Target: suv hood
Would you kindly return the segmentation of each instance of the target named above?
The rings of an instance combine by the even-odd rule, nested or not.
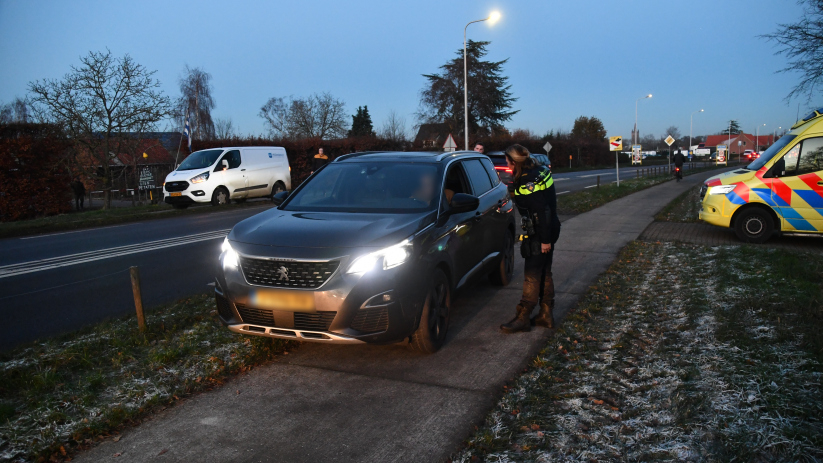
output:
[[[704,182],[706,185],[713,186],[737,183],[747,181],[756,175],[756,171],[741,168],[711,177]]]
[[[238,223],[227,236],[230,241],[260,246],[315,248],[339,248],[384,247],[392,245],[403,240],[426,226],[434,220],[434,212],[419,214],[381,214],[285,211],[274,208]]]

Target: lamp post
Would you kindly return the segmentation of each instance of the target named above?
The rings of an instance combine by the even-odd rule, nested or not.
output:
[[[776,135],[778,131],[782,129],[782,126],[778,126],[774,131],[773,136],[772,143],[773,145],[776,141]]]
[[[638,142],[638,109],[638,102],[643,99],[652,98],[652,94],[649,94],[645,96],[637,99],[636,100],[636,112],[634,136],[633,144],[637,144]]]
[[[690,118],[690,127],[689,146],[688,150],[689,154],[690,160],[691,162],[691,149],[692,143],[693,121],[693,115],[704,111],[704,109],[700,109],[691,113]]]
[[[464,28],[464,129],[465,151],[469,150],[468,118],[468,93],[467,70],[467,27],[472,24],[485,21],[489,21],[492,25],[500,19],[500,12],[494,11],[486,18],[469,22]]]
[[[766,126],[765,122],[764,124],[760,125],[757,126],[756,135],[756,139],[755,150],[754,150],[758,157],[759,157],[760,153],[759,140],[759,133],[760,127],[762,127]]]

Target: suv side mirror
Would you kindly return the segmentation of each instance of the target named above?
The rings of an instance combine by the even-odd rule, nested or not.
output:
[[[289,193],[288,191],[281,191],[272,196],[272,200],[274,204],[278,206],[282,204],[285,200],[288,197]]]
[[[462,193],[456,193],[451,200],[449,211],[451,213],[461,213],[475,211],[479,206],[479,199],[474,196]]]
[[[222,170],[227,170],[229,166],[228,161],[225,159],[224,158],[221,162]]]

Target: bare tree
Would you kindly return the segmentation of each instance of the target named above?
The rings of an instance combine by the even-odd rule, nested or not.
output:
[[[676,140],[678,140],[681,138],[681,134],[679,130],[676,126],[671,126],[666,129],[665,133],[661,136],[661,139],[665,139],[669,135]]]
[[[85,153],[101,174],[105,199],[104,207],[109,208],[111,203],[112,169],[111,161],[117,156],[124,133],[158,122],[170,114],[170,99],[159,90],[160,82],[152,77],[156,71],[150,71],[135,62],[128,54],[120,58],[114,58],[109,50],[105,52],[92,52],[80,58],[81,66],[71,66],[71,71],[60,80],[38,80],[29,84],[33,112],[40,121],[56,123],[63,128],[75,144],[78,152]]]
[[[193,137],[207,140],[215,138],[215,125],[211,116],[211,111],[215,106],[212,94],[211,75],[199,67],[191,68],[186,65],[184,74],[179,81],[181,95],[176,103],[176,115],[182,126],[187,115],[189,116],[189,123],[192,131]]]
[[[803,15],[798,22],[791,24],[780,24],[776,32],[762,35],[761,37],[777,43],[780,47],[776,54],[786,56],[789,61],[787,66],[778,72],[795,72],[800,73],[801,77],[800,81],[787,96],[786,101],[798,96],[806,95],[809,102],[814,96],[817,88],[823,81],[823,0],[799,0],[799,4],[803,5]]]
[[[234,137],[236,134],[232,119],[230,118],[220,118],[216,119],[215,124],[215,138],[220,140],[227,139]]]
[[[345,137],[348,127],[345,103],[328,93],[310,95],[306,98],[289,98],[276,97],[270,98],[259,112],[259,116],[265,120],[272,135],[292,139],[297,139],[318,137],[322,139]]]
[[[27,102],[17,96],[11,103],[0,105],[0,123],[28,123],[30,119]]]
[[[399,115],[392,109],[380,129],[379,136],[385,139],[397,142],[404,142],[408,140],[409,136],[407,130],[406,121],[404,117]]]

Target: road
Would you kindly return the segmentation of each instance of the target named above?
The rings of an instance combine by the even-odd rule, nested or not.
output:
[[[220,243],[229,230],[238,222],[271,207],[271,203],[263,202],[259,206],[214,213],[155,220],[91,229],[0,240],[0,316],[4,321],[0,330],[0,351],[37,339],[75,330],[104,319],[131,313],[134,309],[128,269],[132,266],[139,267],[142,282],[144,306],[150,308],[184,297],[207,291],[215,273]],[[611,169],[556,174],[555,179],[558,194],[566,194],[595,186],[599,174],[603,184],[614,181],[616,173]],[[635,169],[627,169],[625,179],[635,175]]]

